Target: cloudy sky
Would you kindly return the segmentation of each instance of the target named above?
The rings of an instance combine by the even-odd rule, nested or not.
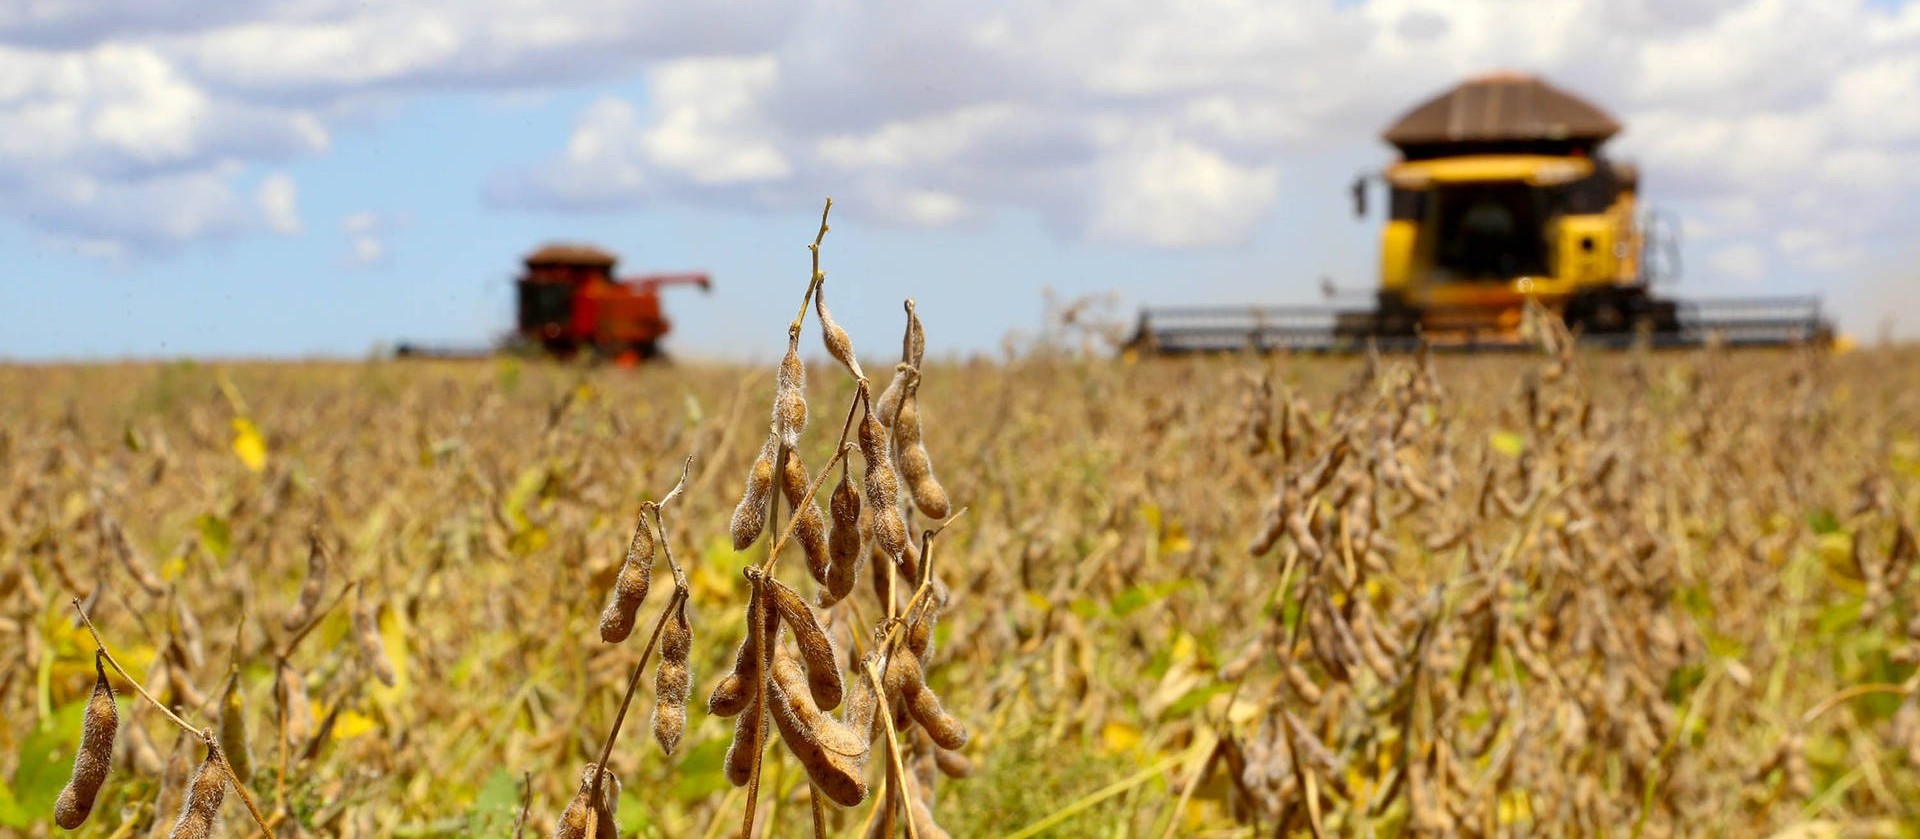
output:
[[[1354,221],[1342,190],[1352,177],[1389,159],[1376,134],[1403,110],[1467,75],[1499,67],[1535,71],[1614,110],[1628,127],[1615,152],[1642,164],[1646,197],[1682,220],[1686,295],[1822,292],[1849,330],[1871,338],[1890,315],[1906,335],[1920,327],[1920,0],[1394,0],[894,3],[875,0],[570,0],[9,0],[0,4],[0,358],[359,354],[384,341],[482,344],[509,322],[515,259],[545,238],[592,239],[620,252],[627,271],[710,269],[715,291],[674,294],[675,347],[684,353],[760,357],[774,353],[807,272],[806,253],[823,195],[835,197],[837,223],[825,253],[832,303],[857,336],[895,333],[901,297],[918,297],[939,350],[993,350],[1007,333],[1039,325],[1044,288],[1065,296],[1114,293],[1123,313],[1144,302],[1310,302],[1323,275],[1356,289],[1371,281],[1377,220]]]

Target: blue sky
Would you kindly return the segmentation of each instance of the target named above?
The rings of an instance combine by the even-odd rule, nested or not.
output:
[[[1920,217],[1919,12],[1909,4],[1745,0],[1505,3],[1392,1],[1287,4],[977,5],[958,11],[859,3],[734,4],[726,16],[637,3],[483,0],[412,3],[53,0],[0,13],[1,122],[0,220],[0,359],[358,355],[383,342],[483,344],[510,321],[511,278],[519,255],[548,238],[589,239],[620,252],[626,271],[709,269],[715,291],[671,290],[675,349],[690,355],[769,358],[807,274],[806,250],[823,195],[837,200],[826,256],[831,304],[858,340],[892,340],[902,296],[920,300],[936,351],[993,352],[1006,334],[1041,324],[1044,286],[1066,297],[1111,293],[1122,318],[1141,302],[1310,302],[1321,275],[1363,289],[1374,272],[1376,223],[1347,215],[1346,181],[1388,157],[1374,135],[1402,110],[1466,74],[1497,66],[1535,70],[1614,109],[1630,128],[1616,145],[1645,169],[1647,198],[1679,214],[1688,233],[1683,295],[1822,292],[1856,334],[1920,300]]]

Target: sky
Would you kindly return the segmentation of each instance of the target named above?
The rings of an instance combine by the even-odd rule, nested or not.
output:
[[[916,298],[936,353],[990,353],[1042,326],[1046,300],[1098,296],[1121,319],[1145,303],[1315,303],[1321,276],[1356,291],[1373,283],[1379,218],[1353,219],[1345,186],[1391,160],[1377,133],[1407,109],[1467,76],[1498,68],[1535,72],[1604,106],[1627,125],[1612,153],[1641,165],[1643,199],[1678,219],[1684,236],[1680,297],[1819,293],[1848,333],[1920,335],[1920,3],[1913,0],[1399,0],[892,3],[879,0],[406,0],[8,0],[0,5],[0,360],[356,356],[402,341],[483,347],[510,324],[517,259],[547,239],[592,240],[621,254],[623,272],[709,270],[713,290],[670,289],[671,350],[688,356],[765,359],[776,356],[809,269],[807,253],[824,196],[836,201],[823,259],[830,305],[860,344],[898,335],[901,299]]]

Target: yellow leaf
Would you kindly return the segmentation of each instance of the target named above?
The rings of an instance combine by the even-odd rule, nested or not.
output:
[[[375,723],[371,718],[353,711],[342,711],[336,719],[332,731],[332,735],[335,740],[346,740],[365,735],[374,729]]]
[[[1194,659],[1198,651],[1198,646],[1193,637],[1183,632],[1177,635],[1171,650],[1171,660],[1175,662],[1189,662]]]
[[[256,427],[246,417],[235,417],[232,421],[234,436],[232,447],[235,454],[250,471],[259,472],[263,470],[266,464],[267,452],[265,441]]]
[[[1365,775],[1356,768],[1349,768],[1346,773],[1346,781],[1353,800],[1360,801],[1367,801],[1372,797],[1373,785],[1372,780]]]
[[[371,683],[374,697],[384,703],[399,699],[410,694],[409,664],[407,639],[410,629],[403,614],[399,610],[388,608],[380,610],[378,619],[380,642],[393,667],[395,678],[394,685],[390,688],[376,681]]]
[[[735,581],[737,577],[729,575],[710,565],[702,564],[694,568],[690,575],[689,582],[695,597],[704,602],[721,601],[734,597]]]
[[[1854,557],[1853,538],[1844,532],[1825,533],[1817,537],[1815,550],[1825,565],[1832,581],[1852,591],[1863,590],[1860,584],[1864,581]]]
[[[1517,433],[1506,431],[1494,431],[1490,436],[1490,445],[1497,452],[1509,457],[1518,457],[1525,449],[1525,439]]]
[[[1502,795],[1498,803],[1498,811],[1497,818],[1499,823],[1504,825],[1519,822],[1531,822],[1533,818],[1529,798],[1523,791],[1513,790]]]
[[[1105,750],[1112,755],[1131,751],[1139,745],[1142,739],[1142,734],[1138,728],[1120,721],[1108,721],[1102,729],[1102,740]]]

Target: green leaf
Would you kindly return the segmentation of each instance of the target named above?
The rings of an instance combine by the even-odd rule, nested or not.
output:
[[[1711,621],[1714,615],[1714,609],[1712,601],[1702,586],[1695,585],[1682,587],[1677,590],[1676,595],[1681,605],[1691,617],[1704,621]]]
[[[0,822],[12,827],[23,827],[46,819],[68,779],[74,754],[77,749],[86,700],[80,700],[61,707],[38,727],[21,743],[8,806],[0,806]],[[23,817],[26,821],[14,822],[9,817]]]
[[[226,558],[232,550],[232,537],[230,524],[223,518],[211,513],[206,513],[196,518],[194,522],[204,548],[217,557]]]
[[[519,813],[522,797],[521,782],[505,769],[496,769],[487,779],[477,796],[468,816],[468,829],[472,835],[506,836],[510,834],[512,826]]]
[[[1199,708],[1214,696],[1230,690],[1233,686],[1223,682],[1215,682],[1191,689],[1169,705],[1162,715],[1166,719],[1179,719],[1185,717]]]
[[[1856,596],[1841,596],[1835,598],[1825,605],[1817,614],[1817,633],[1821,636],[1831,636],[1843,632],[1852,633],[1859,621],[1863,603],[1861,598]]]
[[[1666,688],[1667,701],[1676,704],[1684,703],[1705,678],[1705,669],[1703,665],[1695,663],[1681,666],[1670,674]]]
[[[528,528],[530,523],[526,513],[527,506],[539,496],[543,487],[547,484],[549,476],[548,466],[543,463],[525,469],[516,479],[503,503],[503,511],[508,521],[512,522],[516,529],[521,530]]]
[[[1115,596],[1109,607],[1115,616],[1123,618],[1148,605],[1159,602],[1181,587],[1185,580],[1174,580],[1150,585],[1135,585],[1124,590]]]
[[[622,836],[644,836],[652,823],[647,810],[647,803],[629,789],[622,789],[616,814],[616,822]]]
[[[1736,660],[1743,660],[1747,653],[1747,646],[1736,639],[1709,630],[1705,634],[1706,645],[1708,652],[1716,658]]]
[[[674,771],[675,783],[674,794],[680,801],[702,801],[729,788],[722,766],[730,743],[729,738],[715,737],[702,740],[688,748],[683,743],[683,752]]]
[[[1812,512],[1808,516],[1808,524],[1815,533],[1820,535],[1833,534],[1839,532],[1841,528],[1841,524],[1833,510],[1823,508]]]
[[[25,827],[32,822],[25,810],[19,806],[10,787],[0,784],[0,826],[19,828]]]

